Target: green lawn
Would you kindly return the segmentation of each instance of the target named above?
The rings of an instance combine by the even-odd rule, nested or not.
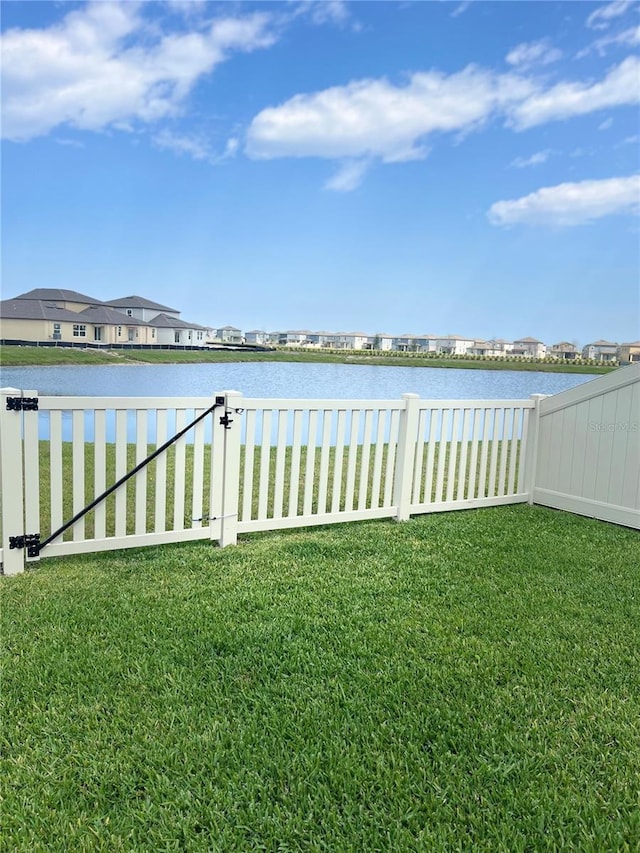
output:
[[[107,364],[158,363],[260,362],[339,363],[358,365],[410,366],[415,367],[497,370],[516,370],[592,374],[607,373],[616,368],[605,366],[563,363],[475,360],[436,358],[419,353],[390,353],[383,355],[367,355],[361,351],[313,351],[273,350],[269,352],[228,350],[194,351],[166,350],[109,350],[105,351],[58,348],[19,346],[2,346],[0,357],[3,366]]]
[[[250,536],[235,548],[221,550],[203,543],[45,561],[24,576],[2,579],[2,849],[13,851],[399,851],[637,851],[640,843],[640,542],[637,532],[541,508],[523,505],[419,517],[403,524],[376,522]]]

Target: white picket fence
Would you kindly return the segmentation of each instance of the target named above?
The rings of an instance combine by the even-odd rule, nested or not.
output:
[[[530,501],[534,470],[532,431],[541,397],[524,400],[422,400],[412,393],[392,401],[253,399],[232,390],[203,398],[111,398],[38,396],[37,392],[2,389],[0,416],[0,476],[2,488],[2,559],[5,575],[23,571],[25,561],[39,560],[38,548],[27,554],[34,534],[45,544],[42,557],[211,538],[223,546],[237,542],[238,533],[388,517],[402,521],[414,514]],[[84,516],[52,539],[52,535],[163,443],[211,406],[217,398],[222,405]],[[37,400],[37,411],[19,403],[24,400]]]

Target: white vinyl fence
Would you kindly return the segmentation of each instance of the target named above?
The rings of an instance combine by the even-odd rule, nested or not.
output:
[[[223,545],[236,543],[238,533],[388,517],[405,520],[412,514],[522,502],[530,498],[533,457],[528,425],[539,400],[425,401],[410,393],[394,401],[247,399],[237,392],[224,392],[209,398],[101,398],[38,396],[37,392],[2,389],[0,416],[0,475],[2,487],[2,559],[5,575],[23,571],[25,559],[199,539],[212,539]],[[161,451],[167,439],[183,432],[178,441]],[[158,455],[145,467],[140,464],[153,452]]]
[[[533,489],[533,502],[640,529],[640,365],[630,365],[570,390],[542,400],[539,407],[539,428]]]

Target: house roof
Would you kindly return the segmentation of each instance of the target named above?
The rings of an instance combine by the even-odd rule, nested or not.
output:
[[[587,346],[600,346],[617,347],[617,343],[610,342],[605,340],[600,340],[587,344],[585,345]]]
[[[4,319],[50,320],[56,322],[73,322],[78,323],[83,312],[76,312],[50,304],[43,300],[16,298],[0,302],[0,317]]]
[[[244,334],[269,334],[263,330],[249,330],[251,331],[248,331]]]
[[[514,343],[531,343],[542,344],[543,342],[539,340],[532,337],[526,337],[515,340]]]
[[[620,346],[627,347],[640,347],[640,340],[637,340],[639,341],[622,343]]]
[[[181,328],[197,330],[207,330],[207,327],[177,318],[170,317],[163,313],[161,313],[146,323],[157,328]]]
[[[240,332],[241,330],[239,328],[227,325],[228,326],[218,327],[218,331],[236,331]]]
[[[91,296],[86,295],[73,290],[54,288],[37,288],[18,296],[14,299],[27,300],[58,300],[72,302],[77,302],[95,304],[105,304],[104,302]]]
[[[577,347],[570,342],[563,341],[553,345],[553,348],[563,348],[563,349],[576,351]]]
[[[107,301],[105,304],[115,307],[152,309],[164,312],[167,311],[174,313],[180,313],[178,310],[152,301],[136,295],[132,295]]]
[[[151,325],[144,321],[130,317],[105,305],[98,305],[94,306],[90,306],[77,314],[85,320],[94,324],[121,325],[139,325],[144,326]]]

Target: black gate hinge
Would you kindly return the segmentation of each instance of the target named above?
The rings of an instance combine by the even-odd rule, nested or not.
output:
[[[28,557],[38,557],[40,549],[40,533],[36,534],[27,534],[13,537],[9,536],[9,549],[19,549],[26,548]]]
[[[233,419],[229,418],[229,413],[225,413],[224,415],[220,417],[220,424],[224,426],[226,430],[227,429],[231,429],[231,424],[233,423]]]
[[[6,411],[38,411],[38,397],[6,397]]]

